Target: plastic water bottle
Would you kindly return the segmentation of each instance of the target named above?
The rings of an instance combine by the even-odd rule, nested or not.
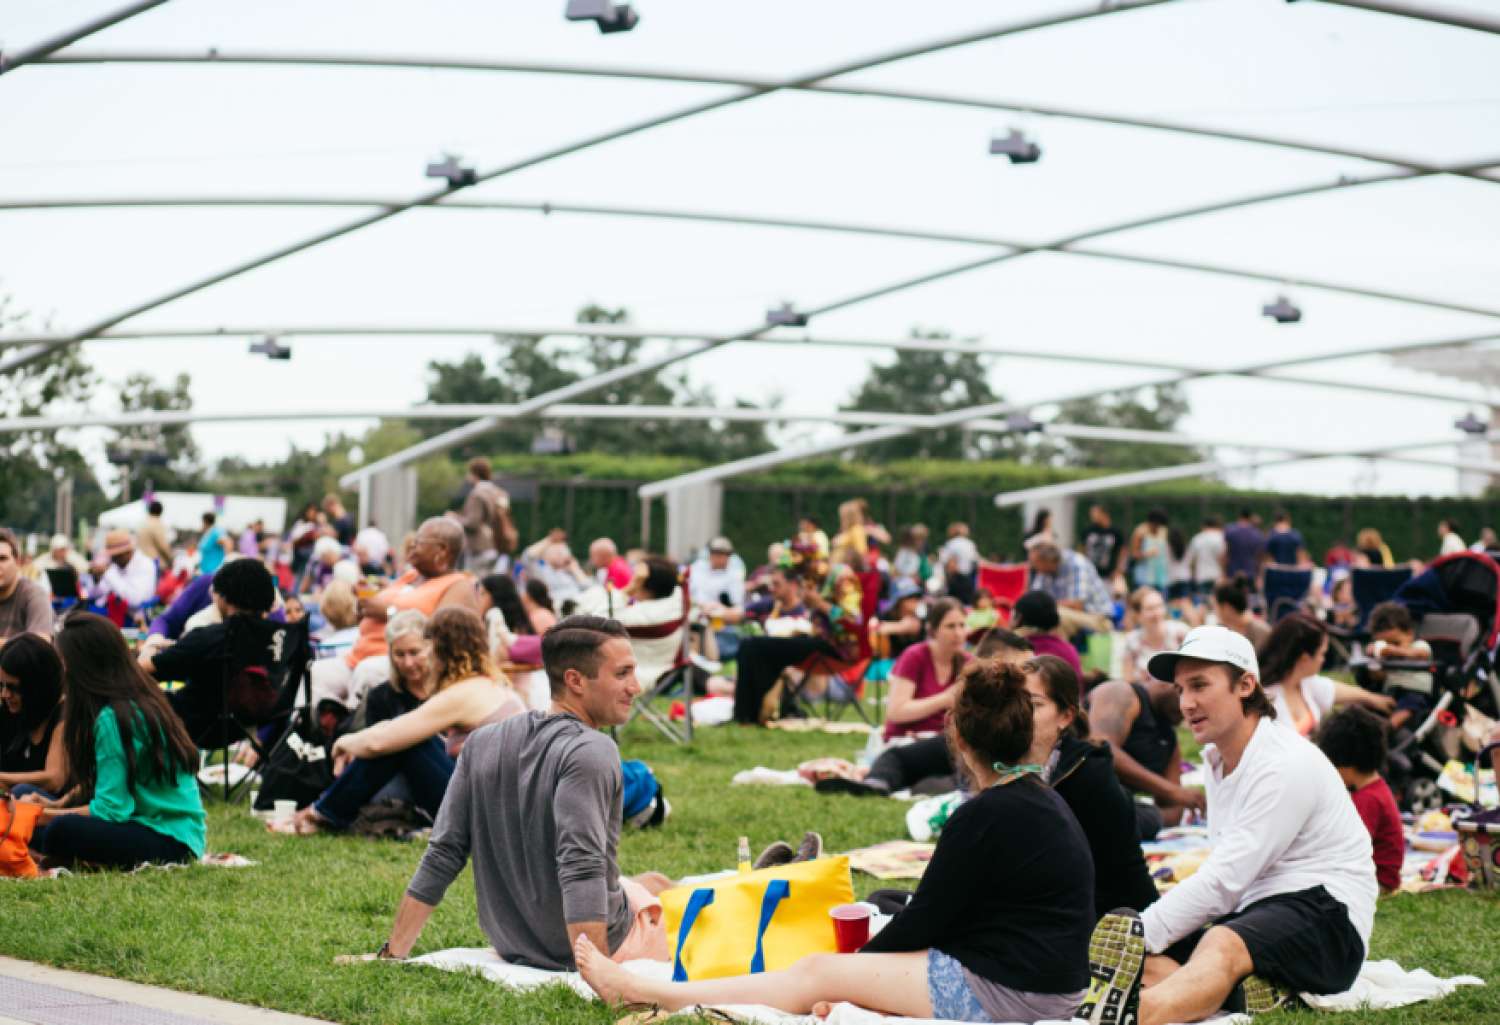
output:
[[[739,873],[749,873],[752,869],[749,841],[747,836],[740,836],[738,840],[737,859],[737,865]]]

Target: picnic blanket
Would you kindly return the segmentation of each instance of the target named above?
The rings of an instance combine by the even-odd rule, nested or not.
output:
[[[911,879],[920,880],[937,845],[904,840],[894,840],[847,852],[851,869],[863,872],[881,880]]]
[[[1407,971],[1393,961],[1366,962],[1355,986],[1345,993],[1329,996],[1303,995],[1311,1007],[1330,1012],[1369,1009],[1390,1009],[1445,997],[1462,985],[1484,985],[1477,976],[1459,976],[1445,980],[1421,969]],[[504,961],[490,948],[453,948],[399,963],[424,965],[442,970],[476,973],[495,982],[522,990],[547,985],[563,985],[587,998],[595,996],[577,972],[555,972],[512,965]],[[938,1020],[887,1016],[847,1003],[838,1003],[827,1018],[793,1014],[758,1005],[735,1005],[715,1008],[736,1020],[757,1025],[942,1025]],[[632,961],[625,964],[626,969],[650,978],[669,979],[672,969],[670,962]],[[1221,1014],[1210,1020],[1218,1025],[1248,1025],[1251,1019],[1246,1014]]]

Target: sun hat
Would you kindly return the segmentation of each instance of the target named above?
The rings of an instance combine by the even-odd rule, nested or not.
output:
[[[1190,631],[1177,652],[1162,652],[1151,657],[1147,665],[1147,672],[1157,680],[1173,682],[1178,661],[1185,658],[1226,664],[1259,677],[1258,661],[1253,646],[1244,636],[1223,626],[1200,626]]]
[[[71,547],[69,539],[66,535],[59,533],[52,536],[49,543],[49,551]]]
[[[733,554],[734,547],[731,541],[727,537],[719,536],[710,541],[708,548],[708,552],[716,554]]]

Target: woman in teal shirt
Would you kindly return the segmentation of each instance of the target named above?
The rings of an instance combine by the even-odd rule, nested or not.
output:
[[[83,864],[128,868],[144,863],[181,863],[199,860],[205,850],[205,816],[194,773],[199,752],[157,685],[136,665],[118,628],[101,616],[77,612],[65,621],[55,641],[64,666],[65,708],[63,726],[69,764],[69,791],[56,801],[35,800],[46,805],[32,847],[45,854],[49,864]]]

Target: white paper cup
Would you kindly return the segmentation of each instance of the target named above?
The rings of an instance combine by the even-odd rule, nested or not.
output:
[[[273,804],[273,816],[275,820],[291,819],[295,814],[297,810],[296,801],[292,800],[276,800]]]

